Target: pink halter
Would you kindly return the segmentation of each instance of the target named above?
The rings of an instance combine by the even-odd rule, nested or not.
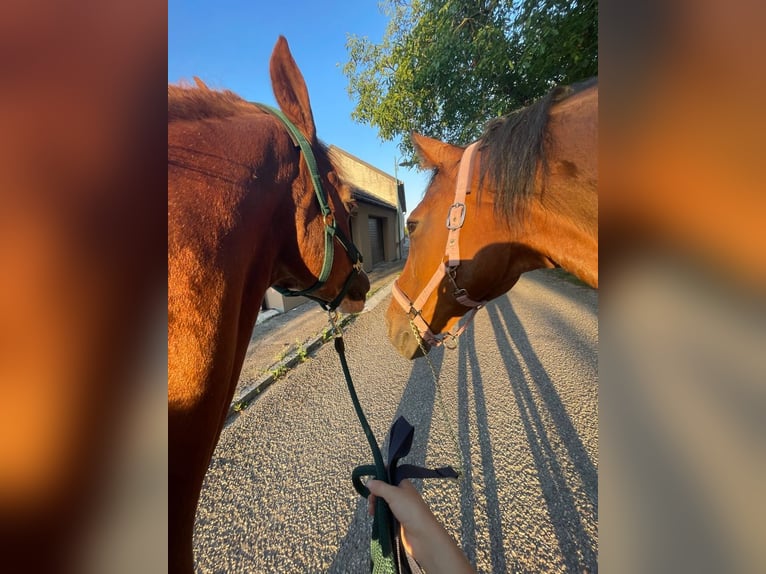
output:
[[[458,287],[455,280],[456,269],[460,265],[459,244],[459,234],[464,222],[466,211],[465,198],[470,189],[471,177],[473,166],[473,158],[479,142],[475,142],[466,148],[462,157],[457,179],[455,198],[448,211],[446,225],[449,230],[444,260],[437,268],[429,282],[413,303],[401,289],[396,280],[392,286],[392,293],[394,298],[408,315],[418,330],[422,339],[432,346],[440,346],[448,336],[454,340],[461,334],[470,323],[477,311],[486,304],[486,301],[477,302],[471,299],[465,290]],[[454,288],[453,295],[460,304],[471,308],[467,320],[457,332],[435,335],[421,314],[424,305],[433,292],[446,275]]]

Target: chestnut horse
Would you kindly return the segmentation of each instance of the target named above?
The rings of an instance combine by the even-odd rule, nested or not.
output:
[[[598,287],[598,234],[597,151],[598,87],[595,79],[575,86],[556,89],[530,106],[491,122],[479,140],[465,149],[413,133],[413,141],[423,166],[436,170],[424,198],[407,220],[411,248],[403,272],[393,287],[393,298],[386,315],[389,338],[397,350],[409,360],[422,354],[418,338],[426,350],[460,334],[449,332],[462,316],[510,290],[523,272],[539,268],[562,267],[592,287]]]
[[[169,497],[169,562],[171,572],[193,571],[192,537],[196,508],[203,480],[227,414],[262,299],[269,286],[308,292],[327,307],[339,306],[344,313],[361,311],[369,285],[355,248],[345,238],[350,237],[348,217],[349,189],[343,186],[317,136],[306,85],[284,38],[280,37],[271,56],[270,71],[274,94],[283,113],[300,134],[290,133],[286,124],[274,114],[227,91],[213,92],[197,79],[197,88],[168,86],[168,313]],[[319,177],[313,177],[309,165],[315,161]],[[303,137],[306,150],[297,147]]]

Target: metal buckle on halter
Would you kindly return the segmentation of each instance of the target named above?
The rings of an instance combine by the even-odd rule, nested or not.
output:
[[[445,265],[445,269],[447,277],[451,283],[454,289],[454,296],[458,297],[459,292],[465,293],[465,289],[459,288],[456,282],[456,273],[457,267],[453,267],[451,266]]]
[[[446,222],[446,227],[450,230],[454,230],[458,229],[462,227],[464,222],[466,213],[465,204],[458,202],[459,203],[454,203],[450,206]],[[460,208],[461,210],[459,217],[459,222],[453,225],[451,222],[453,209]]]
[[[457,337],[450,332],[444,333],[444,337],[441,340],[442,345],[446,348],[450,350],[455,350],[457,347]]]
[[[454,291],[453,296],[457,299],[464,296],[467,296],[467,291],[463,288],[459,288]]]

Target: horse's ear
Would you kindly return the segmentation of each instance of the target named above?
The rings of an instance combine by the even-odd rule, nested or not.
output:
[[[193,79],[198,88],[202,90],[209,90],[208,86],[198,77],[193,75]]]
[[[314,143],[316,136],[316,132],[307,89],[304,79],[292,56],[285,38],[280,36],[273,51],[270,62],[270,71],[272,86],[278,105],[292,123],[294,123],[309,142]]]
[[[457,163],[462,156],[463,150],[462,148],[422,135],[412,132],[411,139],[419,158],[421,162],[421,167],[428,169],[440,168],[446,165]]]

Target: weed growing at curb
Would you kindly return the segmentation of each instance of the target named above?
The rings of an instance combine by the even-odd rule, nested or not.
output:
[[[368,300],[377,293],[380,289],[381,288],[377,288],[374,290],[370,290],[366,295],[366,300]]]
[[[280,362],[284,360],[287,355],[289,351],[289,346],[284,349],[274,357],[275,362]]]
[[[284,376],[288,371],[288,369],[285,365],[281,365],[269,371],[269,372],[275,380],[280,378]]]
[[[240,413],[246,409],[248,407],[249,403],[246,401],[237,401],[233,406],[233,410],[238,413]]]
[[[297,351],[296,352],[299,359],[301,363],[303,363],[308,360],[308,353],[302,342],[296,340]]]

